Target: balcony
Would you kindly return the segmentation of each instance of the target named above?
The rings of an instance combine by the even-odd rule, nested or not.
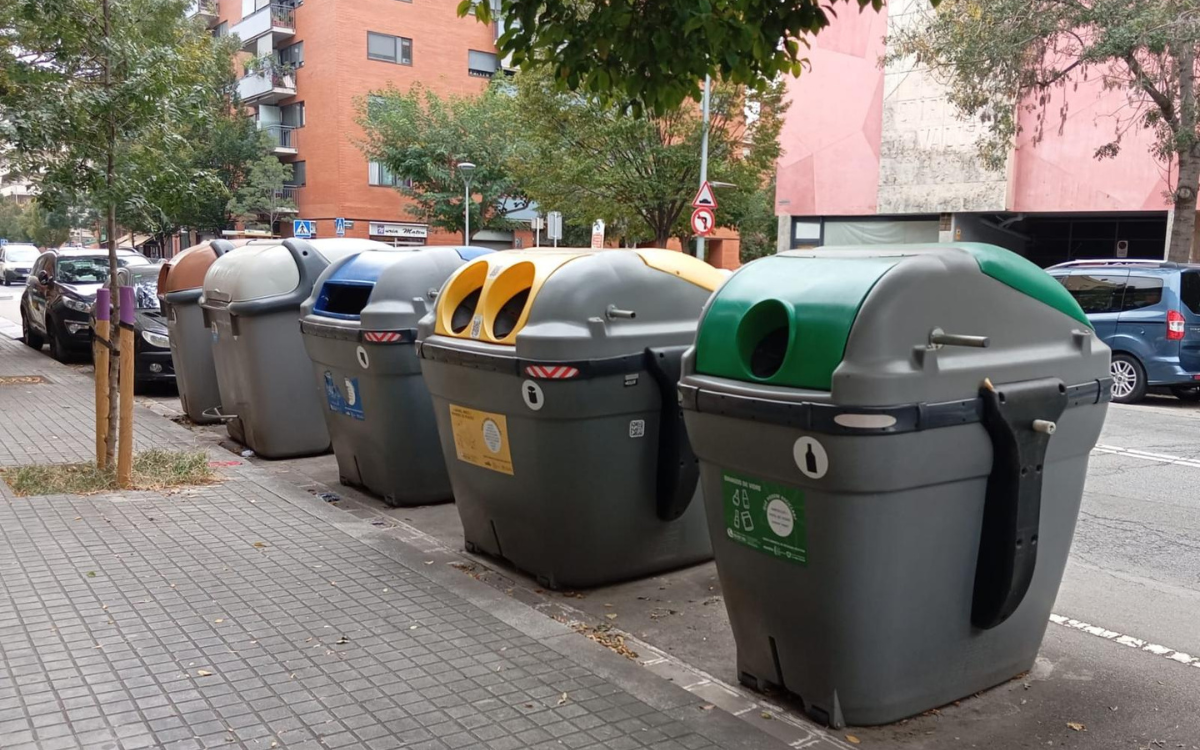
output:
[[[230,33],[240,38],[242,50],[254,53],[259,51],[258,40],[265,35],[272,35],[271,49],[275,48],[295,35],[295,7],[281,3],[272,3],[245,17],[231,29]]]
[[[284,214],[298,214],[298,192],[301,186],[286,185],[280,190],[276,192],[276,198],[279,204],[278,212]]]
[[[188,5],[187,14],[189,18],[196,17],[203,21],[206,28],[211,30],[218,25],[219,11],[218,6],[220,0],[194,0]]]
[[[238,94],[243,104],[273,104],[296,95],[296,86],[294,69],[289,66],[280,64],[271,58],[264,58],[252,62],[246,66],[245,76],[238,80]]]
[[[299,134],[294,126],[278,124],[260,125],[260,129],[267,133],[273,153],[278,156],[295,156],[298,151],[298,138]]]

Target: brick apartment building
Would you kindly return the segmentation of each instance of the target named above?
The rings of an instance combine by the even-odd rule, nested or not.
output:
[[[317,237],[334,237],[336,218],[347,219],[346,235],[404,244],[457,244],[462,239],[414,220],[404,209],[405,200],[394,188],[394,178],[377,164],[370,164],[354,142],[362,132],[356,121],[359,100],[390,84],[406,91],[415,81],[442,95],[468,95],[482,91],[497,68],[494,28],[457,15],[457,0],[198,0],[188,12],[201,18],[216,35],[235,35],[240,39],[247,73],[237,82],[241,100],[251,109],[260,128],[270,133],[277,157],[294,166],[293,186],[286,189],[298,208],[295,217],[315,221]],[[514,239],[505,233],[481,232],[472,239],[477,244],[510,248]],[[280,229],[285,236],[291,234],[291,221],[283,221]]]

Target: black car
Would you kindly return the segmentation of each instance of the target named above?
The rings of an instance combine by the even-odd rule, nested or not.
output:
[[[158,265],[144,265],[140,264],[118,269],[118,280],[119,286],[133,286],[136,306],[135,331],[135,390],[139,391],[151,383],[174,383],[175,377],[170,349],[166,320],[161,311],[157,291],[159,269]]]
[[[109,259],[105,251],[91,249],[61,249],[44,252],[34,263],[20,302],[24,343],[38,350],[47,343],[52,357],[64,362],[75,354],[88,354],[91,346],[91,314],[97,290],[108,280]],[[146,257],[133,250],[118,250],[118,262],[121,267],[143,266],[157,270]]]

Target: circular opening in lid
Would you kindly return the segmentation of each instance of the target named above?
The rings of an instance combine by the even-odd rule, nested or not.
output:
[[[775,375],[781,367],[789,351],[792,337],[791,313],[787,306],[777,300],[764,300],[753,306],[742,318],[737,335],[739,352],[746,370],[756,379],[765,380]]]

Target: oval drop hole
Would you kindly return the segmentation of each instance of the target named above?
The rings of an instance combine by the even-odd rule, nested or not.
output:
[[[507,337],[515,328],[526,306],[531,290],[527,288],[518,292],[508,299],[500,308],[495,317],[492,327],[494,336],[501,339]]]
[[[751,308],[743,317],[737,333],[739,350],[744,364],[753,377],[766,380],[775,375],[781,367],[789,351],[791,340],[791,315],[786,306],[777,300],[763,300]]]
[[[473,318],[481,295],[481,289],[476,289],[471,293],[464,297],[455,309],[451,319],[451,330],[455,333],[460,333],[468,328]]]

